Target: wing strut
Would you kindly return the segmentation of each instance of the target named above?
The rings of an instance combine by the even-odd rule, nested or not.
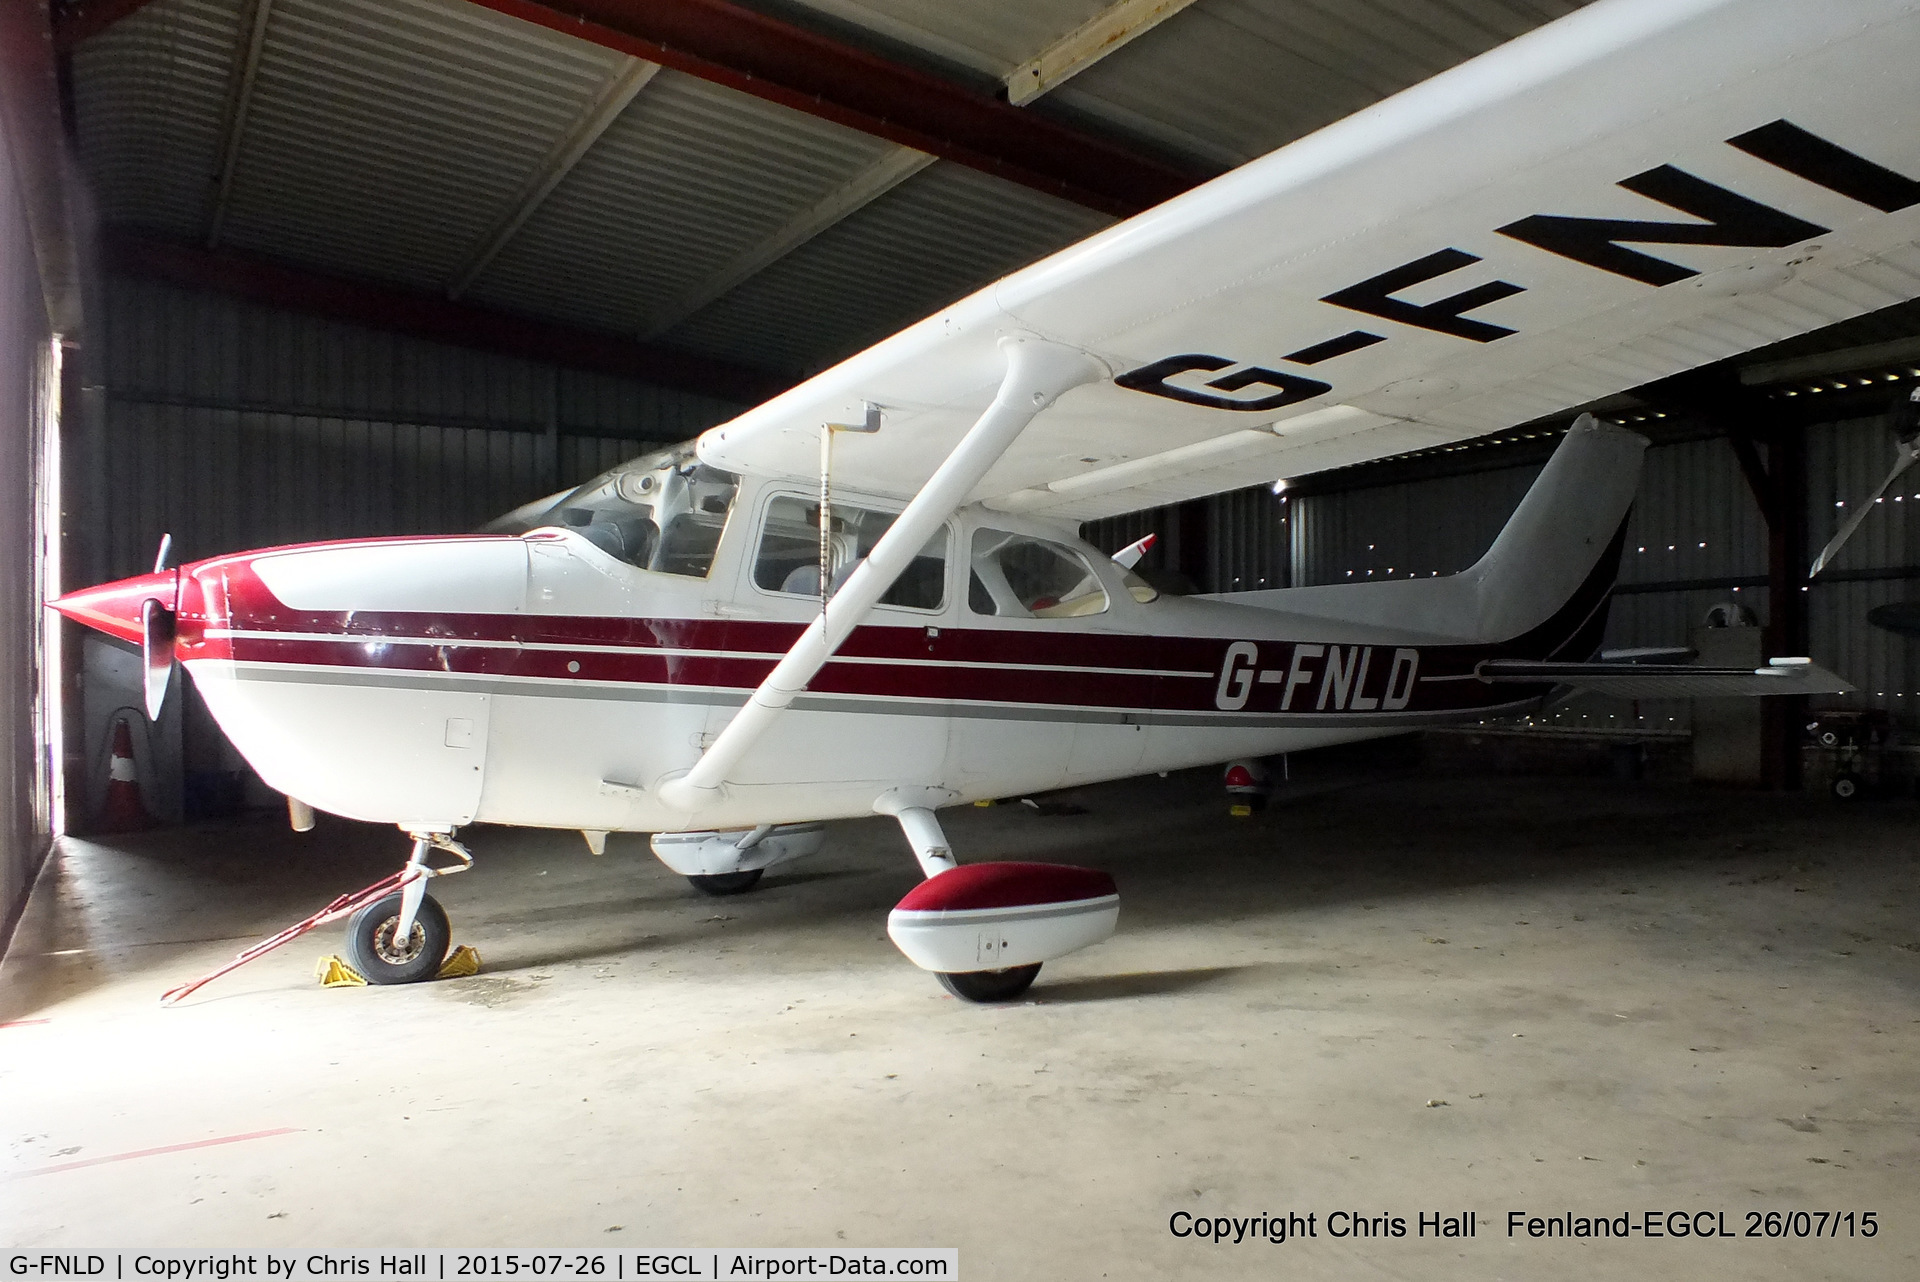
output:
[[[1108,371],[1099,361],[1079,349],[1028,336],[1009,336],[998,340],[1007,365],[997,396],[826,606],[687,774],[660,783],[657,796],[674,809],[693,811],[714,798],[731,771],[861,622],[929,538],[957,509],[1033,418],[1071,388],[1107,377]]]

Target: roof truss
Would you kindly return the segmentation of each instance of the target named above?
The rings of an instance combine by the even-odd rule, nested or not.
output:
[[[1004,99],[724,0],[467,0],[486,8],[674,69],[1118,216],[1127,216],[1162,202],[1209,177],[1066,124],[1028,113]],[[78,0],[61,8],[56,24],[56,47],[63,51],[143,7],[150,0]]]

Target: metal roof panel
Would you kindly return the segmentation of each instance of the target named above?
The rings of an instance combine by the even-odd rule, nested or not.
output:
[[[669,342],[708,354],[730,353],[733,359],[796,372],[823,368],[1001,276],[1097,231],[1111,222],[1110,217],[957,165],[935,164],[721,298],[667,336]]]
[[[471,294],[495,304],[619,332],[635,333],[679,292],[720,269],[892,149],[890,143],[675,72],[663,70],[652,80],[478,279]]]
[[[231,66],[238,41],[238,0],[159,0],[78,47],[73,56],[73,91],[78,154],[92,185],[101,218],[183,235],[193,235],[204,222],[218,155]]]

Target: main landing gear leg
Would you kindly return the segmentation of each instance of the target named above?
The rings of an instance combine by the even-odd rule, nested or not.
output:
[[[996,969],[961,972],[934,971],[935,977],[948,992],[966,1001],[989,1002],[1013,1000],[1028,989],[1040,971],[1040,963]],[[935,813],[925,807],[905,807],[896,812],[896,817],[925,876],[930,879],[955,868],[957,864]]]
[[[898,811],[896,817],[925,876],[931,878],[955,867],[956,862],[935,813],[930,809],[922,807],[905,807]]]
[[[468,870],[472,864],[472,855],[446,831],[415,831],[411,856],[400,875],[400,888],[356,911],[349,921],[347,933],[347,961],[372,984],[392,984],[414,982],[433,977],[446,957],[451,937],[449,920],[442,906],[426,892],[427,879]],[[435,868],[428,862],[435,849],[454,856],[458,863]]]

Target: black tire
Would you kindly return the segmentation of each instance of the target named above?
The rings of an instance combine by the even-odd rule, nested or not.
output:
[[[416,982],[434,977],[445,958],[450,945],[450,926],[445,911],[431,895],[423,896],[407,948],[396,950],[392,945],[393,931],[398,922],[402,893],[397,891],[356,912],[349,921],[346,944],[346,958],[350,966],[371,984],[396,984]]]
[[[1860,781],[1857,776],[1848,773],[1841,773],[1834,778],[1830,786],[1831,795],[1840,800],[1854,800],[1861,794]]]
[[[688,875],[687,880],[697,889],[709,895],[724,896],[740,894],[752,889],[762,877],[763,868],[724,874]]]
[[[935,972],[936,977],[946,990],[959,999],[977,1003],[1005,1002],[1018,997],[1027,991],[1039,973],[1042,964],[1036,963],[1030,965],[985,971],[958,973]]]

